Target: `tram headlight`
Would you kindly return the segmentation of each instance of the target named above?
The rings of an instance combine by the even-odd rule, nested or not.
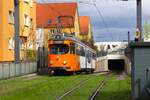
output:
[[[64,60],[63,63],[65,65],[68,63]]]
[[[51,66],[53,63],[52,59],[50,62]]]

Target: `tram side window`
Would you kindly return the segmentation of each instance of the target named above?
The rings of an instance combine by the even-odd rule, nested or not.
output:
[[[83,47],[81,47],[81,51],[79,52],[81,52],[81,56],[85,56],[85,51]]]
[[[77,55],[81,56],[85,56],[85,51],[83,47],[79,46],[78,48],[77,46],[76,53]]]
[[[87,53],[88,63],[92,62],[91,61],[91,52],[89,50]]]
[[[91,58],[96,59],[96,54],[93,53],[92,57],[93,55],[93,57]]]
[[[76,52],[77,55],[81,55],[81,52],[79,51],[81,51],[79,47],[77,47]]]
[[[70,43],[70,54],[75,54],[75,44],[74,43]]]

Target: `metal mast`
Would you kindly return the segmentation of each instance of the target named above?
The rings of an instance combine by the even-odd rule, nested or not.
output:
[[[13,12],[15,12],[14,16],[15,26],[15,33],[14,38],[15,36],[14,40],[15,38],[15,50],[14,55],[15,59],[15,63],[18,63],[20,60],[20,52],[19,39],[20,39],[19,36],[19,0],[14,0],[14,5],[15,11]]]

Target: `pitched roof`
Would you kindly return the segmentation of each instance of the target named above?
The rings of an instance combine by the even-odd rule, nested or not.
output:
[[[36,13],[37,19],[37,27],[61,27],[59,26],[64,27],[72,27],[74,26],[74,22],[77,9],[77,3],[37,3],[36,11],[38,12]]]
[[[80,27],[80,34],[83,35],[87,35],[90,27],[89,28],[90,22],[90,17],[88,16],[81,16],[79,17]]]

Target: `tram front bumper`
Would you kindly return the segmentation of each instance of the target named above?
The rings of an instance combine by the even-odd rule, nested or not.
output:
[[[52,71],[60,70],[69,71],[71,68],[67,66],[59,67],[53,66],[48,67],[49,70],[54,70]]]

